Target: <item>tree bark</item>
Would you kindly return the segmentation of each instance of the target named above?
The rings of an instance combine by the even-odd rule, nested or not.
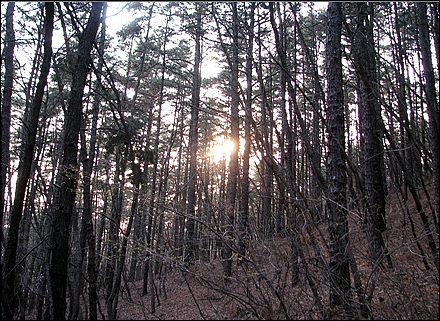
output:
[[[13,19],[14,10],[15,6],[15,2],[9,2],[7,7],[6,16],[6,29],[4,49],[2,56],[4,56],[5,65],[4,84],[1,109],[1,190],[1,232],[1,241],[3,244],[3,221],[4,211],[6,208],[5,200],[6,186],[6,177],[9,171],[10,161],[10,154],[9,149],[10,139],[11,101],[13,85],[14,71],[13,56],[14,58],[15,39]]]
[[[114,285],[114,278],[116,274],[117,261],[120,254],[119,249],[119,234],[122,211],[122,205],[124,192],[125,180],[126,160],[123,156],[122,147],[124,146],[118,145],[115,150],[115,156],[116,160],[112,196],[111,218],[109,224],[107,252],[107,258],[105,274],[105,286],[106,292],[105,296],[108,316],[114,315],[113,307],[111,299]]]
[[[274,125],[272,108],[267,97],[266,88],[263,81],[263,68],[262,47],[260,43],[258,47],[258,62],[255,66],[259,85],[259,90],[261,93],[262,105],[261,103],[262,125],[261,133],[264,147],[264,158],[269,159],[273,158],[273,123]],[[266,229],[269,229],[271,224],[271,216],[273,195],[273,169],[264,161],[261,162],[262,172],[261,202],[262,204],[261,217],[260,222],[263,235],[267,234]],[[261,31],[259,26],[259,33]]]
[[[238,80],[238,30],[239,24],[237,7],[237,3],[232,2],[232,33],[233,31],[232,39],[233,43],[232,48],[231,71],[231,124],[231,132],[230,136],[233,144],[233,149],[230,156],[228,182],[227,180],[226,205],[225,211],[226,217],[226,223],[224,237],[224,242],[222,251],[223,257],[223,265],[224,281],[225,285],[230,284],[230,279],[232,275],[232,267],[233,253],[232,249],[234,241],[235,204],[236,200],[238,176],[239,172],[238,154],[239,148],[239,109]]]
[[[107,300],[108,310],[108,318],[111,320],[116,319],[117,315],[117,310],[118,298],[122,277],[123,270],[125,263],[127,248],[127,246],[133,223],[134,216],[135,216],[137,211],[139,191],[140,179],[140,171],[139,164],[133,164],[133,176],[134,192],[132,204],[130,212],[129,222],[124,233],[123,239],[120,251],[121,252],[119,258],[115,275],[116,278],[110,294]]]
[[[140,208],[137,214],[134,219],[133,241],[135,245],[131,255],[131,261],[129,271],[128,281],[134,281],[135,279],[137,269],[139,252],[140,247],[139,246],[145,233],[143,232],[145,229],[145,209]],[[138,72],[137,81],[134,95],[132,100],[132,104],[135,105],[136,104],[140,86],[141,79],[143,78],[143,73],[145,65],[145,60],[148,50],[144,50],[141,57],[140,68]],[[152,3],[149,10],[148,18],[148,22],[146,34],[144,41],[146,44],[150,39],[149,35],[150,31],[151,21],[153,10],[155,3]],[[148,173],[148,160],[145,165],[145,170],[141,173],[142,177],[147,177]],[[145,184],[143,184],[139,193],[142,196],[145,192]],[[145,150],[149,151],[150,144],[150,140],[147,139]],[[151,123],[148,128],[151,132]]]
[[[366,3],[357,3],[357,24],[358,28],[354,40],[355,64],[359,82],[359,105],[362,127],[364,142],[363,140],[365,155],[365,193],[367,209],[365,218],[366,226],[366,233],[369,239],[369,244],[372,261],[376,264],[383,253],[387,253],[382,234],[386,229],[385,204],[385,192],[383,176],[383,164],[382,127],[380,126],[381,118],[379,102],[378,79],[377,79],[375,55],[372,26],[372,21],[368,17],[368,8]],[[388,266],[392,265],[389,255],[385,254],[388,260]]]
[[[440,126],[439,121],[439,103],[436,96],[435,80],[434,71],[432,63],[432,58],[430,41],[429,28],[426,13],[426,3],[422,2],[417,2],[416,4],[419,34],[419,44],[422,55],[422,60],[424,72],[423,72],[425,80],[424,92],[425,92],[428,109],[430,134],[431,138],[431,147],[434,171],[435,193],[434,215],[437,222],[437,234],[439,234],[439,178],[439,157],[440,153],[439,148],[439,138],[440,140],[439,130]],[[437,270],[439,267],[437,261]]]
[[[202,12],[203,4],[195,3],[196,7],[196,12],[195,51],[194,62],[193,81],[191,107],[191,117],[189,139],[189,152],[190,156],[189,165],[189,172],[187,197],[188,201],[187,210],[188,219],[187,224],[187,241],[185,255],[185,262],[194,263],[196,248],[195,221],[191,218],[195,216],[195,209],[197,200],[196,196],[197,176],[197,160],[198,138],[198,125],[200,102],[200,94],[201,80],[200,67],[202,58],[201,53],[202,21]]]
[[[329,228],[330,242],[329,246],[330,258],[329,266],[330,282],[330,307],[342,305],[348,311],[351,299],[351,293],[349,259],[346,250],[349,245],[348,230],[346,189],[347,181],[347,167],[345,161],[345,108],[343,102],[343,92],[341,50],[342,9],[340,3],[330,2],[328,6],[328,27],[326,53],[327,81],[328,82],[327,97],[328,146],[327,161]]]
[[[8,319],[12,319],[15,311],[15,293],[14,288],[16,255],[20,222],[22,216],[26,187],[30,176],[34,153],[39,116],[50,67],[52,52],[52,42],[54,11],[54,4],[46,1],[45,6],[44,37],[44,53],[42,66],[35,94],[31,108],[27,125],[26,123],[22,144],[22,149],[23,153],[20,158],[14,201],[12,211],[11,211],[7,242],[4,260],[4,267],[2,297],[2,304],[4,316]]]
[[[286,95],[287,75],[288,65],[285,40],[285,35],[282,21],[278,28],[275,19],[275,11],[272,2],[269,5],[272,28],[274,31],[277,51],[280,62],[280,66],[279,70],[280,76],[280,90],[281,100],[280,104],[282,124],[281,141],[283,147],[285,138],[285,148],[281,152],[287,179],[286,178],[287,185],[286,187],[290,195],[289,199],[296,199],[297,197],[294,184],[296,183],[294,163],[294,155],[293,134],[286,110]],[[298,225],[298,216],[297,205],[291,202],[287,202],[286,206],[289,213],[289,223],[292,259],[293,268],[292,285],[296,285],[299,281],[298,251],[300,244]],[[281,20],[281,13],[278,5],[277,11]],[[295,100],[296,96],[292,93],[291,99]],[[282,185],[280,188],[284,188]]]
[[[250,23],[248,31],[249,32],[246,59],[246,81],[245,114],[244,137],[245,141],[243,155],[243,160],[241,184],[241,196],[239,208],[238,233],[238,246],[240,256],[245,256],[247,244],[250,238],[249,229],[249,176],[250,142],[251,138],[250,127],[250,123],[252,116],[252,71],[253,53],[254,31],[254,23],[255,19],[254,15],[255,7],[255,3],[251,2],[250,5],[250,11],[249,15]]]
[[[64,121],[63,157],[62,155],[60,172],[61,178],[59,203],[56,204],[52,228],[52,242],[51,255],[50,278],[53,297],[53,315],[54,319],[65,320],[66,304],[67,266],[69,249],[68,247],[70,223],[75,201],[78,171],[77,155],[78,151],[78,142],[82,111],[82,100],[87,77],[91,60],[90,54],[100,22],[100,16],[103,2],[93,2],[92,7],[86,28],[80,37],[78,49],[78,57],[75,66],[70,95]]]
[[[95,89],[97,92],[94,97],[92,112],[92,119],[89,148],[89,152],[87,154],[85,136],[82,140],[81,150],[83,153],[82,159],[83,167],[83,202],[84,204],[82,220],[82,224],[80,240],[83,259],[85,254],[85,249],[87,246],[87,252],[88,258],[87,265],[89,305],[89,320],[97,320],[97,284],[96,261],[95,255],[96,249],[95,234],[93,225],[92,208],[91,178],[93,170],[93,166],[95,159],[95,154],[97,135],[97,127],[99,112],[100,97],[99,82],[100,75],[98,74],[98,79],[95,84]],[[105,2],[103,8],[102,19],[101,36],[99,48],[100,53],[98,65],[98,72],[102,71],[103,60],[105,39],[106,35],[105,30],[105,21],[107,5]]]

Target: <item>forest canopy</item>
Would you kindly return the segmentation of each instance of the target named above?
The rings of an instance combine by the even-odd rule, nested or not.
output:
[[[157,318],[161,304],[174,298],[167,296],[167,275],[174,275],[190,288],[191,280],[228,300],[227,315],[209,314],[195,291],[187,299],[195,304],[196,317],[254,319],[395,319],[438,319],[439,219],[439,3],[433,2],[1,2],[1,109],[2,319],[119,319],[122,302],[134,302],[129,288],[138,286],[149,304],[142,304],[143,318]]]

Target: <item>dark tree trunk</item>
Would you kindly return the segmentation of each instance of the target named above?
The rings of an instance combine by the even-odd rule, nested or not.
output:
[[[60,171],[61,179],[59,204],[55,204],[55,210],[52,228],[52,243],[51,256],[50,277],[53,299],[53,315],[54,319],[65,320],[66,307],[67,265],[69,251],[68,244],[70,223],[75,201],[78,171],[78,142],[82,111],[82,100],[87,77],[91,60],[90,53],[92,49],[100,22],[100,16],[103,2],[93,2],[92,7],[86,28],[80,37],[78,49],[78,56],[75,67],[72,83],[71,91],[65,116],[64,125],[63,153]]]
[[[366,3],[357,3],[357,24],[358,28],[354,41],[354,56],[356,69],[359,81],[359,105],[363,134],[363,140],[365,155],[365,192],[367,207],[365,220],[366,224],[366,232],[369,239],[369,244],[372,261],[376,264],[381,256],[386,250],[382,234],[386,229],[385,204],[385,191],[383,169],[383,155],[381,118],[379,100],[378,81],[376,71],[375,52],[374,48],[372,24],[372,17],[368,18],[368,8]],[[391,265],[391,260],[388,254],[388,265]]]
[[[85,136],[81,139],[81,150],[80,155],[83,166],[83,201],[84,205],[82,219],[82,225],[80,239],[82,261],[86,253],[88,254],[87,267],[87,274],[89,305],[89,320],[97,320],[97,291],[96,252],[95,232],[94,231],[92,213],[92,199],[93,195],[91,191],[91,178],[93,170],[93,166],[95,159],[95,153],[97,137],[97,126],[99,113],[100,95],[99,84],[101,75],[97,74],[98,79],[95,84],[96,95],[95,93],[92,109],[92,117],[89,150],[88,154],[86,149],[85,132],[81,134]],[[100,55],[98,66],[98,73],[102,71],[105,34],[105,30],[106,2],[103,6],[103,17],[100,43],[99,47]],[[85,251],[87,247],[87,252]]]
[[[426,13],[426,3],[422,2],[418,2],[416,3],[419,34],[419,42],[420,50],[422,54],[423,72],[425,80],[425,85],[424,89],[427,103],[429,119],[429,125],[431,140],[431,146],[434,170],[435,192],[434,215],[437,222],[437,235],[439,232],[439,178],[439,141],[440,137],[439,132],[440,127],[439,118],[439,104],[436,96],[435,79],[434,71],[432,63],[432,59],[429,30]],[[437,268],[439,268],[438,261],[436,262]],[[437,24],[437,34],[438,32],[438,22]],[[437,16],[438,14],[438,5],[437,7]]]
[[[329,266],[330,284],[330,306],[342,305],[348,311],[351,298],[351,291],[349,262],[346,250],[348,246],[348,225],[346,204],[347,167],[345,161],[345,114],[343,100],[343,92],[341,52],[341,38],[342,16],[341,4],[331,2],[328,6],[328,26],[326,56],[327,78],[328,83],[327,98],[328,145],[327,164],[328,194],[329,228],[330,242],[329,246],[330,258]]]
[[[96,260],[95,256],[96,248],[95,236],[93,224],[92,211],[92,203],[91,180],[95,158],[95,154],[97,135],[97,125],[99,113],[99,77],[98,73],[98,80],[95,85],[97,93],[94,97],[92,112],[92,119],[89,148],[89,153],[86,152],[85,136],[83,142],[82,150],[84,154],[82,158],[83,168],[83,198],[84,206],[82,220],[81,238],[80,240],[83,256],[87,246],[87,251],[88,259],[87,264],[89,307],[89,316],[90,320],[97,320],[97,283]],[[102,23],[100,45],[100,59],[98,65],[98,72],[102,72],[105,36],[105,20],[107,4],[105,2],[103,6]]]
[[[232,30],[233,34],[232,36],[233,44],[231,64],[231,132],[230,136],[233,144],[233,149],[230,156],[228,182],[227,180],[226,205],[225,212],[226,216],[226,220],[223,249],[223,260],[224,282],[226,285],[230,283],[230,279],[232,275],[232,264],[233,256],[232,249],[234,242],[234,236],[235,206],[237,190],[237,185],[239,170],[238,156],[239,146],[239,110],[238,81],[238,45],[238,20],[237,3],[233,2],[232,5],[233,12],[232,13]]]
[[[155,230],[154,226],[156,219],[154,215],[155,203],[158,198],[157,194],[157,183],[159,160],[159,147],[160,135],[162,120],[162,112],[164,93],[166,59],[166,48],[168,36],[168,24],[170,20],[170,15],[168,15],[165,29],[166,29],[165,39],[163,43],[162,72],[158,108],[158,113],[156,121],[156,130],[154,138],[155,138],[153,149],[157,152],[154,157],[153,169],[151,184],[150,202],[148,212],[148,221],[146,237],[146,243],[149,248],[153,249],[154,238]],[[152,259],[149,251],[148,250],[144,264],[143,295],[146,295],[148,291],[148,280],[150,277],[150,287],[154,285],[154,280],[149,276],[152,276],[152,271],[150,270],[152,266]],[[155,307],[154,298],[154,293],[151,293],[151,307]],[[150,133],[152,128],[147,128]],[[151,111],[151,115],[153,115],[153,111]]]
[[[134,217],[133,240],[134,244],[140,244],[142,238],[145,234],[143,232],[145,228],[145,210],[142,208],[138,210],[138,214]],[[140,68],[138,72],[137,81],[134,95],[132,100],[132,104],[135,105],[136,104],[140,86],[141,79],[143,78],[143,73],[145,65],[145,60],[148,50],[144,50],[141,57]],[[136,245],[135,246],[132,252],[129,272],[128,281],[134,281],[136,275],[139,251],[140,247]],[[145,38],[144,39],[145,43],[148,43],[153,9],[156,3],[152,3],[149,10],[148,19],[148,24]],[[147,177],[148,173],[148,161],[145,165],[145,170],[141,173],[142,177]],[[142,184],[139,194],[143,195],[145,191],[145,184]],[[145,148],[148,152],[150,143],[148,138]],[[151,122],[149,126],[149,131],[151,131]]]
[[[187,213],[188,217],[187,226],[187,242],[186,246],[185,261],[191,264],[194,260],[196,253],[196,246],[195,221],[191,218],[195,216],[195,208],[197,199],[196,195],[197,177],[197,160],[198,138],[198,126],[200,98],[201,77],[200,72],[201,58],[202,16],[202,12],[201,12],[203,4],[195,3],[197,12],[196,23],[194,67],[193,76],[193,82],[191,108],[191,117],[189,139],[189,152],[190,156],[189,165],[189,173],[187,199],[188,199]]]
[[[280,84],[281,106],[282,131],[281,135],[285,142],[286,149],[282,148],[282,160],[284,161],[287,186],[285,186],[289,192],[289,199],[294,199],[298,197],[295,186],[296,181],[294,163],[294,158],[293,133],[286,109],[286,100],[287,70],[289,70],[286,51],[285,34],[282,21],[277,29],[275,18],[275,11],[272,3],[270,3],[270,19],[275,35],[276,46],[280,62]],[[288,202],[286,207],[289,214],[289,224],[291,247],[291,251],[293,268],[292,285],[296,285],[299,281],[298,251],[300,244],[298,224],[298,212],[295,204],[290,204],[293,202]],[[278,16],[281,18],[279,6],[277,5]],[[295,94],[291,93],[291,98],[296,99]],[[282,146],[284,146],[284,141],[282,141]],[[279,187],[284,189],[284,186]]]
[[[116,264],[120,254],[119,247],[119,234],[122,211],[122,206],[125,182],[126,158],[123,158],[122,145],[117,145],[115,151],[116,162],[115,167],[116,167],[114,179],[112,195],[111,218],[109,224],[107,251],[107,258],[105,276],[105,284],[106,294],[105,296],[107,308],[107,313],[109,316],[113,315],[113,311],[111,299],[111,295],[113,291],[114,278],[116,273]]]
[[[22,215],[25,196],[26,188],[30,175],[33,162],[34,152],[39,116],[50,67],[52,52],[52,42],[54,11],[54,4],[46,1],[45,6],[44,39],[44,52],[43,61],[34,99],[31,107],[28,122],[25,127],[22,145],[22,154],[20,158],[14,201],[10,217],[8,236],[4,260],[2,295],[2,305],[4,316],[8,319],[12,319],[15,311],[15,300],[16,298],[14,288],[16,255],[20,222]]]
[[[133,165],[133,184],[134,186],[133,199],[131,207],[129,221],[124,234],[120,251],[120,254],[115,275],[116,278],[110,294],[107,300],[108,309],[108,316],[110,320],[116,319],[117,315],[117,311],[118,299],[122,277],[123,270],[125,263],[127,248],[127,246],[133,223],[134,216],[136,215],[138,204],[139,189],[141,174],[139,164],[135,163]]]
[[[9,145],[10,143],[10,133],[11,101],[13,84],[14,70],[13,58],[14,56],[15,38],[13,21],[13,17],[15,2],[9,2],[7,7],[6,16],[6,30],[4,48],[2,55],[4,56],[5,65],[4,84],[1,109],[1,205],[1,240],[3,244],[3,221],[4,211],[6,208],[5,200],[6,186],[6,177],[9,171],[10,159]]]
[[[244,128],[245,142],[243,154],[243,160],[241,184],[241,196],[239,208],[238,233],[238,247],[240,255],[245,256],[247,244],[250,239],[248,218],[249,214],[249,165],[251,136],[250,129],[250,124],[252,116],[252,69],[253,53],[254,31],[254,19],[255,3],[251,2],[250,5],[250,11],[249,15],[250,23],[248,31],[249,33],[246,60],[246,86],[245,109],[245,123]]]
[[[261,44],[258,48],[258,64],[255,65],[259,84],[259,90],[261,93],[262,105],[261,103],[262,125],[262,136],[264,148],[264,154],[266,159],[271,159],[273,156],[273,152],[272,148],[273,144],[273,114],[272,109],[268,101],[266,90],[263,80],[263,66]],[[266,229],[269,229],[271,220],[271,212],[273,195],[273,169],[264,161],[261,162],[262,171],[261,204],[261,217],[260,215],[261,232],[266,236]],[[282,189],[284,186],[280,186]]]

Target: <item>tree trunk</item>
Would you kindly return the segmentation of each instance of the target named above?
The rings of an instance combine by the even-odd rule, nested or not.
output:
[[[133,199],[131,207],[129,221],[123,236],[123,239],[120,251],[121,252],[119,258],[115,275],[116,278],[110,294],[107,300],[108,310],[108,318],[111,320],[116,319],[117,315],[117,310],[118,298],[122,277],[123,270],[125,263],[127,247],[128,241],[133,223],[133,220],[135,216],[137,211],[139,191],[140,180],[141,174],[139,166],[140,165],[135,163],[133,166],[133,182],[134,186]]]
[[[144,235],[143,231],[145,228],[145,212],[143,209],[139,209],[137,214],[134,219],[133,241],[135,245],[131,257],[131,261],[129,271],[128,281],[134,281],[135,279],[137,267],[139,251],[140,247],[139,246]],[[141,57],[140,68],[138,72],[137,81],[134,95],[132,100],[132,104],[135,105],[136,104],[140,86],[141,79],[143,78],[143,73],[145,65],[145,60],[148,50],[144,50]],[[152,16],[153,10],[155,3],[153,2],[150,7],[148,17],[148,24],[145,38],[143,42],[148,43]],[[145,169],[143,173],[142,172],[142,177],[148,175],[148,161],[145,165]],[[140,192],[141,196],[146,191],[143,183]],[[150,143],[148,138],[145,148],[148,152]],[[148,129],[151,130],[151,124]]]
[[[426,97],[429,119],[429,125],[431,140],[431,148],[433,161],[435,188],[434,215],[437,222],[437,234],[439,234],[439,178],[439,157],[440,153],[439,148],[439,141],[440,137],[439,132],[440,125],[439,120],[439,104],[436,96],[436,92],[434,71],[432,63],[432,59],[429,30],[426,13],[426,3],[422,2],[418,2],[416,3],[419,34],[419,45],[422,56],[422,60],[424,72],[425,84],[424,90]],[[436,262],[437,270],[439,267],[438,262]]]
[[[366,232],[369,239],[369,244],[371,256],[374,265],[379,263],[379,259],[386,251],[385,245],[382,234],[386,229],[385,206],[385,193],[383,177],[383,149],[381,137],[382,133],[380,107],[378,103],[379,99],[379,93],[378,88],[372,26],[372,22],[368,17],[367,7],[366,3],[357,3],[357,24],[358,28],[355,37],[354,51],[355,51],[354,59],[359,81],[359,114],[364,116],[359,120],[362,124],[364,149],[365,153],[365,192],[367,207],[365,220],[366,224]],[[388,266],[392,265],[390,257],[386,254],[388,261]]]
[[[286,110],[286,92],[288,64],[287,60],[285,38],[282,21],[277,29],[275,18],[275,11],[272,3],[269,4],[271,22],[275,35],[276,46],[280,62],[280,85],[282,130],[281,137],[283,147],[285,138],[286,149],[282,148],[282,157],[284,161],[284,167],[286,174],[287,189],[290,195],[289,199],[296,199],[295,186],[296,180],[294,172],[295,171],[293,159],[294,153],[293,138],[293,134]],[[289,224],[291,245],[292,260],[293,268],[292,285],[296,285],[299,281],[298,251],[300,244],[298,224],[298,213],[296,205],[291,202],[286,203],[290,220]],[[278,15],[281,20],[281,15],[279,7],[277,6]],[[296,99],[292,93],[291,98]]]
[[[326,54],[327,78],[328,85],[327,98],[328,145],[327,164],[328,194],[329,228],[330,242],[329,246],[330,258],[329,266],[330,282],[330,303],[331,307],[342,305],[348,312],[352,297],[351,293],[349,260],[346,250],[348,246],[348,225],[346,204],[347,167],[345,161],[345,114],[343,100],[341,49],[341,39],[342,13],[341,4],[331,2],[328,6],[328,28]]]
[[[63,154],[60,171],[61,178],[59,203],[56,204],[52,229],[52,250],[51,248],[52,259],[50,269],[50,279],[53,297],[53,315],[54,319],[65,320],[66,304],[67,266],[69,249],[68,246],[70,222],[75,201],[78,171],[77,157],[78,147],[78,141],[82,111],[82,100],[87,77],[91,60],[90,54],[100,22],[100,15],[103,2],[93,2],[92,8],[86,28],[80,37],[78,49],[78,57],[75,66],[70,95],[65,116],[64,126]]]
[[[248,218],[249,214],[249,165],[251,136],[250,129],[250,123],[252,116],[252,69],[253,53],[254,31],[254,23],[255,19],[254,15],[255,7],[255,3],[251,2],[250,5],[250,11],[249,15],[250,23],[248,31],[249,32],[248,41],[246,61],[246,80],[245,115],[245,124],[244,126],[245,142],[243,154],[243,162],[241,184],[241,196],[239,208],[238,233],[238,247],[240,255],[245,256],[247,244],[250,239]]]
[[[22,214],[26,188],[30,175],[33,161],[34,151],[40,111],[45,88],[47,83],[47,78],[49,73],[52,54],[52,41],[54,10],[53,3],[46,2],[45,7],[44,38],[44,52],[43,61],[37,87],[29,115],[29,120],[25,127],[22,148],[23,153],[19,163],[17,180],[13,207],[11,212],[6,249],[4,259],[4,268],[2,292],[2,304],[4,316],[8,319],[12,319],[15,311],[15,293],[14,288],[16,255],[20,222]]]
[[[272,109],[268,101],[266,90],[263,80],[263,67],[261,43],[258,48],[258,64],[255,65],[259,84],[259,88],[262,98],[261,110],[262,118],[262,133],[264,156],[267,160],[273,158],[273,152],[272,148],[273,144],[273,114]],[[261,231],[263,235],[267,234],[266,229],[270,228],[271,220],[271,216],[273,193],[273,169],[263,160],[261,163],[262,171],[261,204],[261,216],[259,221],[261,226]]]
[[[112,195],[111,220],[110,218],[109,226],[107,252],[107,258],[105,276],[105,286],[106,292],[105,296],[108,316],[113,315],[113,306],[111,298],[114,285],[114,278],[116,274],[117,262],[120,255],[119,246],[119,234],[122,212],[122,206],[125,182],[126,159],[123,157],[122,146],[118,145],[115,150],[116,163],[115,168],[116,166]]]
[[[3,243],[3,218],[6,207],[5,199],[6,187],[6,177],[9,171],[10,161],[10,154],[9,149],[10,141],[11,101],[13,85],[14,69],[13,57],[14,57],[15,38],[13,21],[13,17],[15,2],[9,2],[7,7],[6,16],[6,29],[4,49],[2,54],[4,57],[5,64],[4,85],[2,98],[1,115],[1,194],[1,204],[0,202],[1,210],[1,243]]]
[[[99,102],[100,104],[99,87],[100,77],[99,72],[102,72],[105,39],[106,35],[105,30],[105,21],[107,5],[108,4],[104,3],[102,17],[101,37],[99,47],[100,55],[98,65],[98,79],[95,84],[96,92],[94,98],[92,110],[92,119],[89,148],[89,152],[87,154],[85,136],[82,140],[81,150],[83,154],[82,158],[83,168],[83,201],[84,205],[82,219],[82,224],[80,241],[83,259],[85,254],[85,250],[86,246],[88,258],[87,265],[89,305],[89,316],[90,320],[97,320],[97,284],[96,261],[95,255],[96,249],[95,235],[93,226],[92,207],[91,178],[93,170],[93,166],[95,159],[95,154],[97,135],[97,127],[99,112]]]
[[[195,3],[196,7],[197,21],[196,23],[194,67],[193,76],[192,99],[191,104],[191,117],[189,139],[189,152],[190,156],[189,165],[189,173],[187,199],[188,199],[187,212],[188,217],[187,226],[187,240],[185,258],[185,262],[192,264],[194,261],[196,248],[195,221],[191,218],[195,216],[196,199],[197,173],[197,160],[198,138],[198,126],[200,98],[201,77],[200,68],[202,58],[201,54],[202,20],[202,12],[203,4]]]
[[[154,210],[157,197],[157,181],[159,157],[159,144],[162,119],[162,112],[164,93],[165,76],[166,58],[166,48],[168,36],[168,24],[170,20],[170,15],[168,15],[165,29],[166,35],[163,44],[162,69],[158,107],[158,113],[156,121],[156,130],[154,138],[155,138],[153,149],[157,152],[154,157],[152,178],[151,181],[151,185],[150,202],[148,212],[148,223],[146,237],[146,244],[151,250],[153,249],[154,237],[155,232],[153,226],[155,219]],[[150,270],[152,265],[150,261],[152,260],[149,250],[147,253],[144,265],[143,295],[146,295],[148,291],[148,279],[152,272]],[[151,131],[150,127],[147,131]],[[151,282],[155,281],[151,278]],[[151,111],[152,115],[153,118],[153,111]]]
[[[235,208],[237,184],[239,171],[238,157],[239,145],[239,110],[238,81],[238,46],[238,26],[239,22],[238,20],[237,3],[233,2],[232,5],[232,20],[232,31],[233,33],[232,38],[233,44],[231,64],[231,132],[230,136],[233,144],[233,149],[230,156],[228,182],[227,180],[226,205],[225,211],[226,217],[226,221],[223,245],[223,264],[224,281],[225,285],[230,284],[232,273],[232,263],[233,257],[232,249],[234,242],[234,232]]]

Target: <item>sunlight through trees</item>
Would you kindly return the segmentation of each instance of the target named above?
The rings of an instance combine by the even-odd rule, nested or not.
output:
[[[439,229],[439,44],[439,7],[433,2],[9,2],[1,2],[2,78],[2,319],[107,319],[134,318],[271,319],[438,319]],[[172,316],[172,306],[185,302],[180,314]]]

